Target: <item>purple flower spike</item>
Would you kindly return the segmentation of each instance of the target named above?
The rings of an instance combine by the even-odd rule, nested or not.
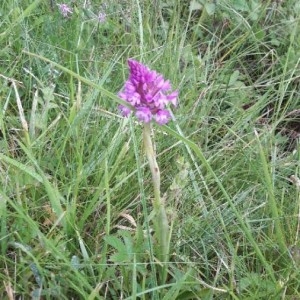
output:
[[[67,17],[73,13],[72,9],[66,4],[57,4],[61,13],[64,17]]]
[[[128,63],[130,71],[129,78],[126,82],[122,90],[118,95],[119,97],[127,102],[135,108],[135,116],[142,122],[147,123],[154,119],[160,126],[166,124],[171,118],[170,112],[166,109],[168,104],[177,105],[178,91],[171,91],[171,85],[169,81],[164,79],[163,75],[160,74],[139,62],[129,58]],[[130,109],[124,106],[120,106],[121,113],[126,117],[130,114]]]

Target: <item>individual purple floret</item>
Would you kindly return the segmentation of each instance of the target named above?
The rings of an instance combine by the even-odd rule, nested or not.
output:
[[[154,119],[158,124],[162,125],[167,123],[171,119],[171,115],[166,106],[170,103],[176,107],[177,101],[178,91],[171,91],[171,85],[169,81],[164,79],[162,75],[151,69],[139,62],[129,58],[128,63],[130,71],[129,78],[126,82],[121,92],[118,93],[119,97],[127,102],[135,108],[135,114],[139,121],[147,123]],[[119,108],[124,116],[127,117],[130,113],[130,109],[120,104]]]
[[[143,122],[148,123],[151,121],[152,117],[152,113],[150,109],[151,108],[145,107],[137,107],[136,112],[135,114],[139,121]]]
[[[61,13],[64,17],[67,17],[73,13],[72,9],[66,4],[57,4]]]

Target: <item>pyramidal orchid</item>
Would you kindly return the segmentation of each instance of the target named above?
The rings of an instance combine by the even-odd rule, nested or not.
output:
[[[160,274],[160,280],[161,284],[165,283],[167,276],[167,269],[169,256],[170,234],[170,229],[164,201],[161,196],[160,185],[160,171],[156,159],[156,155],[151,137],[151,121],[154,121],[160,125],[163,125],[169,122],[171,118],[171,114],[168,108],[170,104],[176,107],[177,103],[178,91],[172,91],[171,85],[169,81],[164,79],[162,75],[133,59],[129,59],[128,63],[130,71],[129,77],[123,88],[119,93],[118,96],[132,106],[136,118],[144,124],[143,135],[144,150],[147,157],[152,177],[152,181],[154,193],[153,202],[152,200],[154,215],[153,221],[155,229],[155,237],[157,245],[155,253],[160,261],[162,266]],[[128,107],[120,104],[119,108],[124,117],[128,117],[133,110]]]
[[[164,125],[172,118],[168,108],[169,103],[176,107],[178,92],[176,91],[171,92],[171,85],[169,81],[164,79],[162,75],[133,59],[129,59],[128,62],[130,73],[129,77],[120,93],[119,91],[119,97],[129,103],[135,110],[135,115],[140,122],[148,123],[153,120],[160,125]],[[127,117],[131,111],[128,107],[121,105],[119,107],[124,117]]]

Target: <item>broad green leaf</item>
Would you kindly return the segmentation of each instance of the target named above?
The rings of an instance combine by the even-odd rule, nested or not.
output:
[[[212,16],[215,12],[216,7],[215,3],[212,3],[208,2],[205,4],[205,8],[208,14],[208,15]]]
[[[111,236],[112,235],[108,236],[105,236],[104,239],[106,242],[108,244],[114,248],[118,251],[126,251],[126,248],[122,240],[115,236]]]
[[[117,252],[110,256],[110,260],[117,263],[128,261],[130,261],[130,255],[126,246],[123,242],[122,240],[115,236],[106,236],[104,239],[106,242],[108,244],[114,248]]]
[[[249,8],[247,2],[244,0],[232,0],[232,5],[234,9],[242,11],[249,11]]]
[[[237,70],[235,70],[231,75],[229,80],[229,84],[227,85],[231,86],[234,85],[238,78],[240,74],[241,73]]]
[[[201,10],[203,7],[204,6],[197,1],[196,0],[192,0],[190,3],[189,9],[190,11],[191,12],[195,10]]]

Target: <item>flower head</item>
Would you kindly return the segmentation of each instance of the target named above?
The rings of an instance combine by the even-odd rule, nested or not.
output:
[[[97,18],[99,22],[100,23],[104,23],[106,20],[106,13],[105,12],[101,12],[101,10],[98,14]]]
[[[64,17],[67,17],[73,13],[73,10],[66,4],[57,4],[61,13]]]
[[[177,101],[178,91],[171,91],[171,85],[169,81],[164,79],[162,75],[151,69],[139,62],[129,58],[128,63],[130,71],[129,79],[126,81],[122,91],[117,95],[135,108],[135,116],[141,121],[147,123],[153,119],[160,125],[166,124],[171,118],[171,114],[165,107],[170,103],[176,107]],[[121,105],[119,108],[124,116],[129,116],[129,109],[126,107]]]

